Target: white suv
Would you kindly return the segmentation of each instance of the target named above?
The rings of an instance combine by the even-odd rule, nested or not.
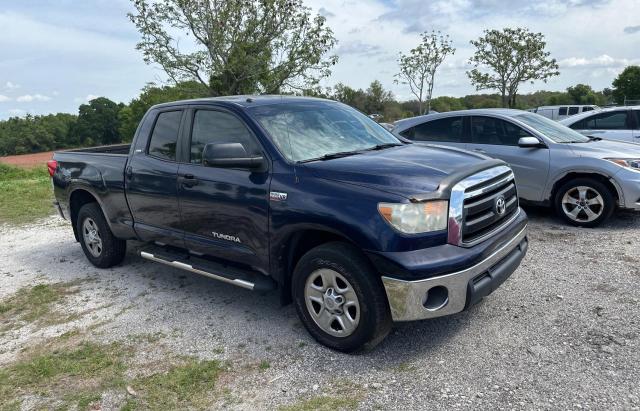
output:
[[[640,106],[629,106],[627,107],[615,107],[598,110],[570,117],[560,121],[560,123],[585,135],[620,141],[629,142],[640,144]]]

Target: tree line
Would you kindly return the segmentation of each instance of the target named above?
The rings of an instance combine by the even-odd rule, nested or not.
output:
[[[22,118],[15,117],[0,122],[0,155],[24,154],[59,149],[130,142],[142,117],[151,106],[171,101],[211,96],[210,90],[198,82],[188,81],[166,86],[147,85],[139,95],[127,104],[113,102],[105,97],[99,97],[81,105],[76,115],[63,113],[44,115],[28,115]],[[390,122],[403,118],[419,115],[424,110],[418,100],[398,101],[390,90],[385,89],[381,82],[374,80],[367,89],[356,89],[340,83],[331,88],[306,90],[296,94],[333,99],[349,105],[367,114],[382,114],[381,121]],[[614,90],[594,91],[589,85],[579,84],[563,92],[541,91],[519,96],[517,107],[523,109],[545,105],[572,104],[588,104],[605,105],[614,98]],[[476,94],[459,97],[440,96],[431,100],[431,109],[439,112],[468,109],[499,107],[502,98],[500,94]],[[637,98],[640,98],[640,67],[635,67],[638,75],[634,85],[638,90]]]
[[[541,91],[525,95],[517,93],[521,84],[547,80],[559,74],[557,62],[549,55],[543,33],[534,33],[525,28],[485,30],[480,38],[469,41],[475,48],[466,74],[477,91],[489,90],[489,94],[432,98],[438,68],[456,51],[447,35],[435,31],[422,33],[418,45],[406,53],[400,53],[395,81],[408,86],[415,100],[400,102],[376,79],[365,89],[356,89],[341,83],[329,88],[319,87],[320,81],[330,76],[332,66],[338,63],[338,57],[330,54],[337,42],[323,15],[315,14],[299,0],[227,0],[212,7],[208,0],[132,0],[134,12],[127,15],[141,34],[137,49],[141,51],[145,62],[162,67],[172,84],[164,86],[149,85],[128,104],[114,102],[105,97],[96,98],[80,106],[77,115],[61,114],[15,118],[0,122],[0,155],[19,154],[63,148],[130,142],[144,113],[154,104],[183,99],[224,95],[272,93],[319,96],[344,102],[368,114],[381,114],[386,122],[427,112],[494,107],[530,108],[542,105],[623,103],[640,99],[640,66],[628,66],[613,83],[613,88],[597,91],[584,84],[578,84],[562,92]],[[175,36],[177,31],[193,42],[183,50]]]

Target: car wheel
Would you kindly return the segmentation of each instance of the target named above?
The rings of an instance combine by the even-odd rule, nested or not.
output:
[[[585,227],[595,227],[601,224],[611,216],[615,207],[615,201],[613,195],[605,185],[598,181],[586,178],[571,180],[560,187],[556,194],[555,201],[555,207],[557,212],[564,220],[573,225]]]
[[[101,209],[97,203],[90,203],[83,205],[78,213],[76,226],[82,248],[87,259],[95,266],[101,268],[108,268],[118,264],[124,259],[126,252],[126,241],[116,238],[111,231],[108,225]]]
[[[369,262],[356,248],[342,242],[333,242],[316,247],[305,254],[297,264],[293,274],[292,291],[297,313],[308,331],[318,342],[338,351],[351,352],[366,348],[372,348],[385,338],[393,325],[387,299],[379,274],[373,270]]]

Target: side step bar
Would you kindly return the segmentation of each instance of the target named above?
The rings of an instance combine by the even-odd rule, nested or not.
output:
[[[252,274],[241,272],[236,269],[226,268],[222,265],[194,258],[195,262],[188,256],[184,259],[182,255],[176,255],[172,253],[166,253],[162,250],[146,251],[143,250],[139,252],[142,258],[198,274],[247,289],[257,291],[265,291],[275,289],[276,285],[274,281],[267,277],[261,274]],[[255,279],[250,277],[256,277]]]

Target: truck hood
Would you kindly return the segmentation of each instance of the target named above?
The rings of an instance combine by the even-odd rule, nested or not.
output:
[[[601,140],[584,143],[580,143],[568,144],[568,145],[575,155],[582,157],[603,158],[640,158],[640,145],[632,143],[608,140]]]
[[[372,151],[346,157],[322,161],[309,162],[304,165],[315,177],[359,185],[409,198],[437,191],[443,179],[454,173],[458,173],[484,162],[491,163],[487,157],[461,150],[437,146],[411,144],[377,151]]]

